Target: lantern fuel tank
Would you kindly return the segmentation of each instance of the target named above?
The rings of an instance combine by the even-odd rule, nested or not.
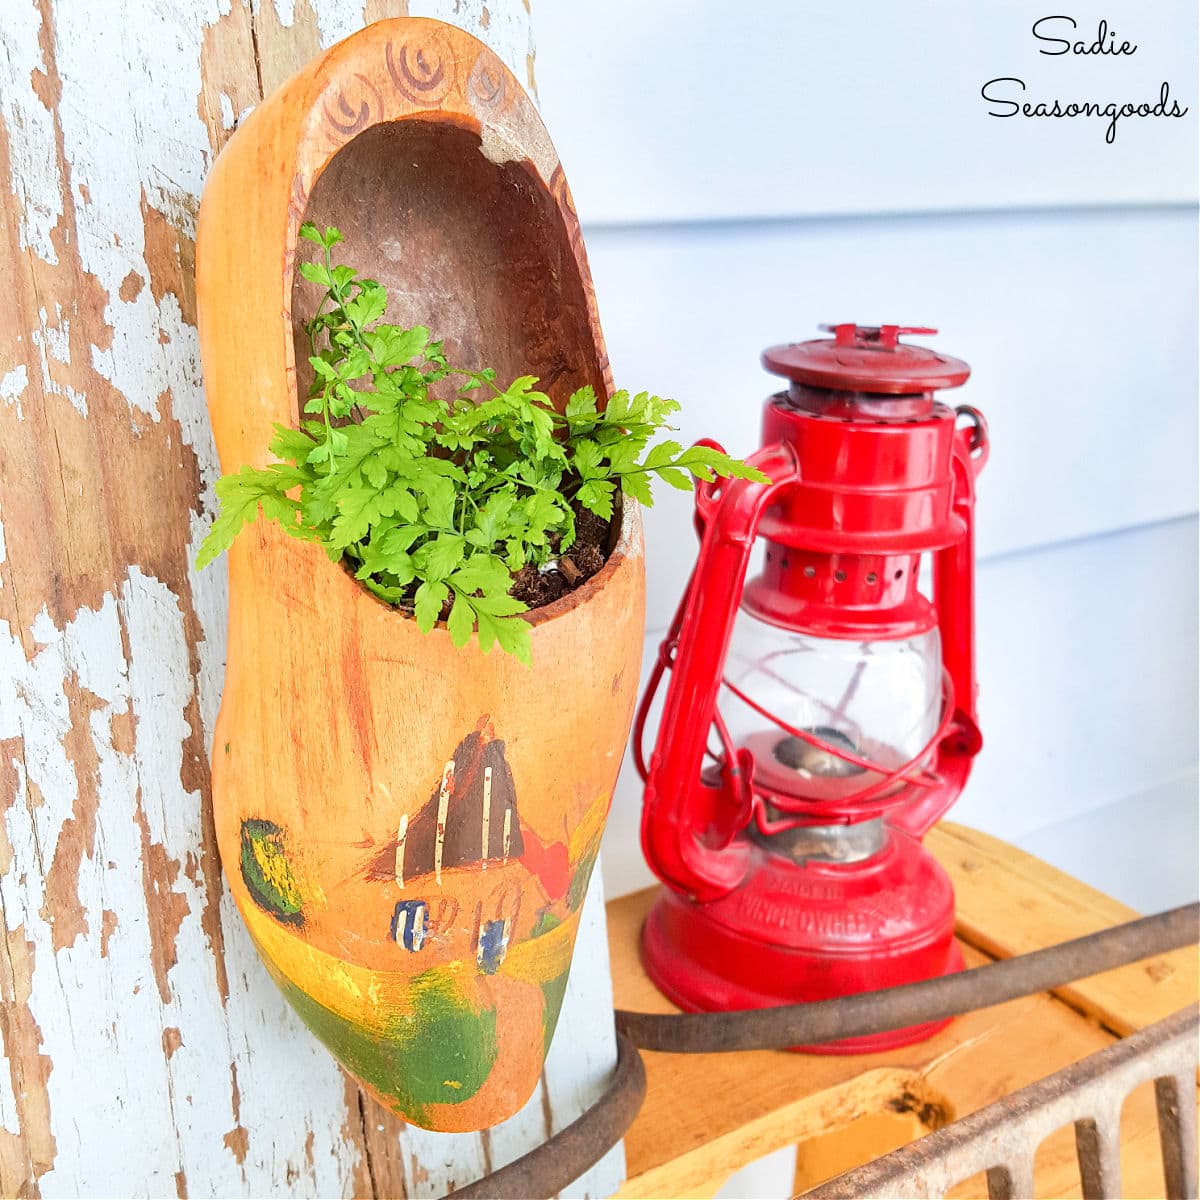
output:
[[[908,983],[962,968],[953,934],[953,892],[948,878],[920,841],[959,795],[979,747],[974,660],[974,484],[988,451],[986,423],[977,409],[947,406],[937,394],[967,381],[967,364],[900,338],[935,334],[931,328],[825,326],[830,337],[770,348],[763,365],[789,383],[764,404],[763,445],[750,459],[771,481],[723,480],[699,484],[695,500],[700,553],[639,709],[634,750],[645,783],[642,842],[649,864],[668,886],[646,920],[642,954],[650,976],[673,1001],[691,1010],[727,1010],[816,1000]],[[919,1040],[942,1026],[937,1023],[815,1048],[833,1052],[876,1050]],[[648,764],[640,747],[649,707],[669,670],[662,717]],[[922,563],[931,567],[926,595]]]

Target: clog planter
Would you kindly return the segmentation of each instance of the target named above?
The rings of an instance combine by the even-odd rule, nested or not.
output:
[[[638,685],[645,602],[638,506],[629,503],[601,572],[562,599],[531,612],[533,668],[472,642],[457,650],[442,626],[423,636],[412,619],[376,599],[318,546],[289,539],[276,524],[259,521],[231,548],[228,662],[212,763],[216,829],[228,884],[267,968],[306,1023],[360,1081],[406,1120],[435,1130],[466,1131],[494,1124],[520,1108],[535,1087],[563,998],[580,911],[608,809]],[[300,325],[316,303],[315,291],[294,272],[302,221],[339,225],[347,254],[389,288],[391,321],[433,326],[459,363],[539,376],[556,404],[585,383],[608,395],[608,373],[580,232],[560,165],[532,104],[500,61],[476,39],[436,21],[404,19],[377,23],[316,59],[255,111],[230,141],[213,169],[201,210],[197,257],[201,345],[209,405],[223,469],[266,465],[273,421],[295,427],[307,369]]]

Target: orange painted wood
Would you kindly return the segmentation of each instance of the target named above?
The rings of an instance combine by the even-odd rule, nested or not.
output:
[[[300,1014],[362,1082],[406,1121],[456,1132],[491,1125],[518,1110],[536,1085],[565,984],[578,918],[622,754],[638,683],[645,601],[640,520],[630,504],[606,567],[574,593],[532,614],[533,669],[499,653],[453,648],[445,628],[424,637],[413,621],[375,599],[319,550],[262,521],[244,532],[230,554],[230,618],[225,691],[212,755],[216,833],[229,885],[264,960]],[[429,324],[460,366],[495,366],[503,377],[535,373],[557,404],[584,382],[607,394],[609,376],[579,229],[558,158],[529,99],[497,57],[471,36],[437,22],[407,18],[376,23],[313,61],[273,94],[234,135],[214,167],[201,208],[196,260],[201,346],[209,405],[223,470],[266,463],[272,423],[297,422],[297,330],[318,299],[295,275],[298,227],[305,218],[339,226],[347,236],[341,257],[389,286],[389,321]]]

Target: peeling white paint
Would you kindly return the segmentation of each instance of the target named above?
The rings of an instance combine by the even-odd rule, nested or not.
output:
[[[274,0],[274,8],[280,24],[285,28],[290,28],[294,24],[295,16],[295,5],[294,0]]]
[[[0,57],[9,61],[5,72],[23,83],[19,88],[0,87],[0,111],[9,137],[13,188],[19,202],[19,245],[51,264],[59,262],[50,237],[62,216],[62,181],[58,168],[52,115],[33,90],[32,79],[35,73],[45,73],[46,66],[38,40],[42,22],[38,10],[30,0],[13,0],[5,4],[4,16],[0,23]]]
[[[326,48],[343,39],[363,26],[361,7],[356,7],[344,0],[309,0],[316,19],[319,37],[322,47]],[[294,8],[294,4],[288,3],[285,7]],[[276,7],[278,12],[280,6],[277,2]]]
[[[177,297],[168,291],[157,304],[148,285],[129,301],[119,298],[121,284],[131,270],[147,281],[152,277],[145,255],[144,202],[160,210],[187,238],[194,236],[194,206],[211,162],[207,132],[195,102],[201,91],[200,49],[204,28],[230,9],[228,0],[149,0],[133,8],[115,0],[93,0],[58,31],[56,46],[63,83],[62,117],[64,146],[74,177],[88,180],[89,200],[77,208],[82,265],[97,276],[110,296],[104,318],[114,329],[110,349],[93,348],[93,364],[127,399],[132,410],[160,420],[160,397],[166,396],[184,442],[196,453],[202,487],[188,533],[188,561],[191,565],[216,506],[214,486],[219,467],[203,393],[197,330],[185,318]],[[199,574],[189,567],[193,606],[205,637],[199,648],[199,698],[206,744],[210,745],[223,680],[227,586],[223,565]],[[88,60],[99,52],[108,54],[108,72],[95,72]]]
[[[7,1055],[0,1056],[0,1129],[14,1135],[20,1135],[20,1122],[15,1093],[12,1085],[10,1061]]]
[[[44,646],[58,640],[59,634],[47,610],[43,607],[35,617],[30,626],[30,632],[34,641],[40,645]]]
[[[18,419],[23,419],[23,412],[21,404],[21,399],[28,385],[28,370],[24,364],[20,364],[7,372],[0,380],[0,399],[7,405],[16,405],[16,411]]]
[[[211,990],[195,986],[198,967],[210,974],[213,950],[200,924],[206,889],[180,875],[174,886],[189,896],[189,914],[176,938],[180,966],[171,971],[172,1003],[153,1027],[177,1026],[184,1042],[169,1061],[181,1169],[191,1178],[202,1179],[213,1194],[321,1194],[345,1192],[353,1157],[327,1157],[309,1169],[303,1156],[303,1135],[312,1127],[317,1145],[337,1144],[345,1114],[339,1071],[290,1011],[260,965],[232,905],[223,903],[226,961],[233,996],[225,1012],[214,1002]],[[169,589],[134,569],[123,591],[122,606],[130,647],[130,694],[138,732],[135,757],[151,839],[162,844],[172,859],[182,862],[200,841],[200,796],[182,791],[180,780],[184,743],[191,732],[183,713],[192,696],[181,610]],[[238,1124],[249,1131],[249,1153],[240,1167],[230,1151],[219,1157],[213,1152]],[[231,1061],[237,1068],[241,1102],[236,1116],[231,1106],[231,1082],[223,1078]],[[293,1110],[287,1131],[277,1127],[281,1104]]]
[[[199,548],[211,525],[209,515],[216,510],[215,492],[212,482],[204,478],[202,498],[205,515],[193,510],[190,519],[187,559],[193,610],[203,632],[203,640],[198,644],[199,668],[196,678],[197,694],[205,745],[212,748],[223,685],[226,656],[226,626],[228,610],[228,576],[225,558],[198,573],[194,566]]]
[[[86,181],[89,199],[77,198],[78,248],[83,268],[95,276],[109,297],[103,318],[112,328],[111,346],[91,348],[93,365],[126,399],[132,409],[159,421],[159,396],[176,381],[167,377],[196,359],[194,329],[183,330],[167,303],[156,304],[151,289],[143,288],[130,301],[120,298],[120,285],[131,270],[148,280],[142,202],[164,214],[187,237],[194,235],[194,205],[210,163],[208,137],[195,100],[201,91],[200,42],[203,29],[220,16],[220,6],[207,0],[150,0],[135,6],[100,0],[71,8],[71,18],[56,27],[55,52],[64,90],[59,108],[65,155],[73,179]],[[189,372],[193,396],[176,396],[176,416],[180,402],[202,414],[198,369]],[[160,327],[171,341],[159,343]],[[96,60],[107,64],[102,72],[95,69]]]
[[[503,58],[522,82],[526,80],[526,55],[533,50],[530,13],[521,0],[410,0],[408,7],[409,15],[435,18],[464,29],[485,42]],[[348,36],[362,26],[362,8],[344,0],[309,0],[316,19],[321,46],[326,48]],[[273,0],[276,14],[283,27],[290,27],[295,21],[295,0]]]
[[[9,371],[0,380],[0,398],[4,399],[6,403],[12,403],[20,398],[28,384],[28,373],[25,364],[20,364]]]
[[[69,365],[71,360],[70,349],[70,320],[64,315],[61,304],[55,303],[55,323],[52,323],[44,305],[39,311],[39,327],[31,331],[31,341],[39,350],[42,367],[42,385],[45,392],[66,397],[75,409],[86,418],[88,410],[86,397],[69,384],[60,383],[55,379],[50,360],[52,358],[61,365]]]
[[[171,998],[164,1004],[154,977],[140,829],[131,816],[136,804],[143,811],[151,843],[182,865],[202,841],[199,793],[185,791],[180,783],[191,688],[182,610],[168,587],[134,567],[119,591],[58,630],[44,611],[35,622],[38,648],[29,662],[6,623],[0,623],[0,674],[15,685],[0,691],[0,738],[22,738],[25,762],[5,821],[14,856],[0,883],[7,925],[33,944],[36,965],[29,1007],[43,1034],[42,1052],[53,1061],[48,1087],[57,1152],[53,1169],[40,1180],[42,1195],[174,1193],[176,1171],[183,1169],[198,1193],[225,1195],[345,1195],[351,1187],[353,1161],[326,1153],[307,1165],[303,1140],[311,1128],[317,1147],[339,1146],[345,1113],[341,1076],[329,1057],[300,1025],[264,972],[227,897],[221,901],[231,996],[224,1008],[214,992],[213,946],[200,923],[207,896],[203,876],[180,871],[168,888],[185,901],[185,912],[175,939],[176,965],[166,974]],[[52,926],[43,915],[45,878],[80,787],[63,742],[71,724],[66,690],[74,685],[94,698],[89,731],[98,762],[96,829],[81,862],[77,889],[88,929],[56,954]],[[136,721],[133,753],[113,749],[113,719],[131,713]],[[223,1139],[239,1124],[250,1131],[246,1161],[239,1166]],[[101,917],[106,908],[118,916],[101,959]],[[178,1028],[182,1044],[168,1057],[163,1054],[162,1029]],[[137,1119],[113,1120],[113,1099],[136,1106]],[[241,1094],[239,1114],[234,1115],[229,1063],[237,1066]],[[28,786],[36,786],[42,803],[34,804]]]
[[[70,363],[69,331],[70,327],[69,320],[64,317],[61,305],[56,302],[55,307],[56,326],[51,324],[44,305],[39,311],[41,326],[39,330],[33,332],[32,336],[35,343],[40,345],[60,363],[66,365]]]

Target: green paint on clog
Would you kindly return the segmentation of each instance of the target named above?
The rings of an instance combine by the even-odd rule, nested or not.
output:
[[[307,1025],[349,1070],[362,1079],[411,1119],[422,1119],[429,1104],[459,1103],[474,1096],[489,1076],[497,1055],[495,1009],[476,1011],[461,993],[451,973],[444,968],[434,968],[414,978],[411,985],[412,1011],[393,1020],[384,1034],[365,1030],[326,1008],[294,984],[273,972],[285,995]]]
[[[303,896],[286,852],[284,830],[275,823],[260,819],[246,819],[241,824],[240,868],[243,881],[256,904],[282,922],[297,926],[304,925]]]

